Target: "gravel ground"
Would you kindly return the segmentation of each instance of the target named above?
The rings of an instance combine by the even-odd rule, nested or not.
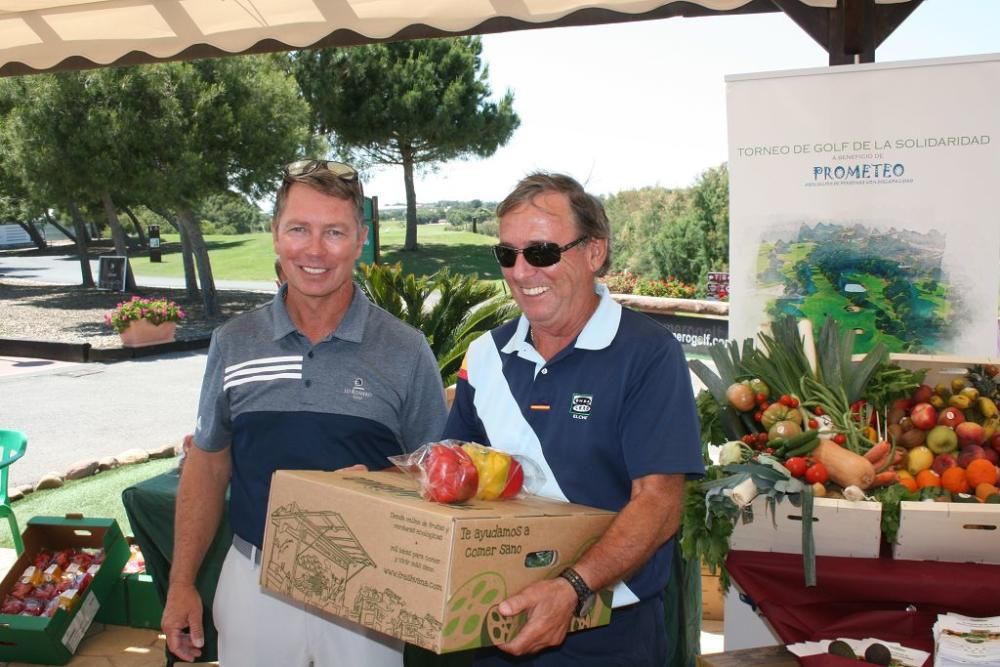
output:
[[[72,343],[87,343],[96,348],[121,347],[120,338],[104,320],[105,313],[111,310],[121,301],[131,299],[133,293],[109,293],[77,286],[51,285],[11,279],[0,279],[0,338]],[[187,313],[187,318],[177,326],[177,340],[187,340],[202,337],[232,316],[271,300],[273,293],[241,291],[218,291],[222,315],[212,318],[206,317],[200,299],[189,300],[184,290],[160,288],[142,288],[135,295],[147,297],[167,297],[179,303]]]

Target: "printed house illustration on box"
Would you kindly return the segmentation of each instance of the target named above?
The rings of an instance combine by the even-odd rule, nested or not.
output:
[[[272,512],[270,519],[276,534],[264,576],[267,587],[366,626],[414,643],[426,643],[441,630],[441,624],[428,615],[421,617],[407,611],[403,599],[388,588],[380,591],[371,586],[362,586],[352,600],[345,599],[349,581],[366,568],[376,565],[339,513],[332,511],[305,511],[293,502]]]

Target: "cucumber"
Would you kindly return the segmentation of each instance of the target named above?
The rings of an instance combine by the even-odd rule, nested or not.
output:
[[[818,430],[814,429],[809,429],[795,436],[784,439],[781,456],[785,458],[793,456],[800,456],[813,450],[818,443]]]
[[[812,439],[801,445],[793,449],[788,449],[785,453],[786,457],[802,456],[812,452],[819,444],[819,438],[815,436]]]

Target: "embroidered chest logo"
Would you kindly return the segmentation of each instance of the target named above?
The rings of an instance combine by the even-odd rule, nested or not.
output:
[[[571,401],[570,412],[574,419],[587,420],[591,414],[593,397],[589,394],[573,394]]]
[[[364,400],[372,397],[372,393],[368,391],[365,387],[363,378],[355,377],[351,387],[343,389],[343,393],[347,394],[355,400]]]

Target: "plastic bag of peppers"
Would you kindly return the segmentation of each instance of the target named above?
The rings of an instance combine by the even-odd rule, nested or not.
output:
[[[430,501],[442,503],[460,503],[474,498],[482,500],[503,500],[537,492],[544,485],[545,476],[537,464],[527,457],[509,454],[500,450],[475,443],[451,440],[424,444],[412,453],[388,457],[393,464],[418,481],[421,495]]]

